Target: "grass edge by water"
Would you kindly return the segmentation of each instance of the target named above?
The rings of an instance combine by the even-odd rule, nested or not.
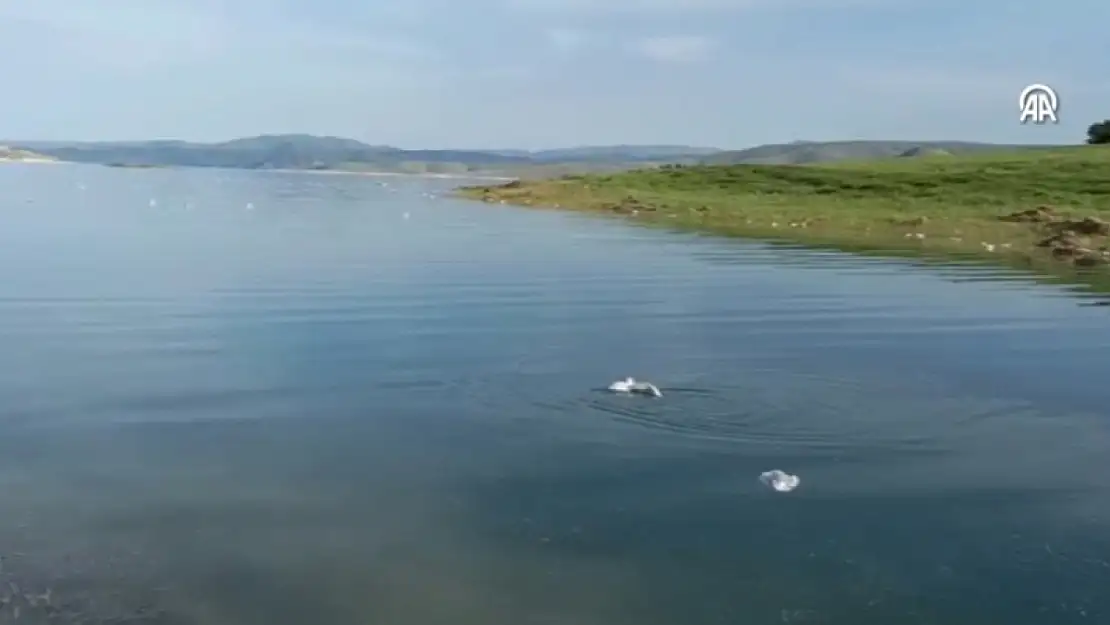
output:
[[[935,156],[810,165],[756,165],[668,166],[603,175],[583,175],[458,188],[458,196],[491,203],[607,214],[650,226],[829,249],[870,256],[919,259],[925,262],[977,261],[1031,272],[1048,280],[1073,284],[1101,293],[1110,293],[1110,186],[1110,148],[1098,145],[1040,151]]]

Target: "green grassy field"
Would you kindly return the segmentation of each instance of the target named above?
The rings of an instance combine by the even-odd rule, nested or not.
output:
[[[1110,254],[1110,146],[1085,146],[1072,148],[953,156],[945,155],[814,165],[746,165],[670,167],[605,175],[576,176],[461,189],[462,195],[489,202],[611,213],[640,221],[727,235],[781,240],[898,255],[951,255],[984,257],[1009,264],[1063,273],[1107,266]]]

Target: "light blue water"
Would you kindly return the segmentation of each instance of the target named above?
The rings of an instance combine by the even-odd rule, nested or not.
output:
[[[0,621],[65,623],[131,623],[457,625],[845,624],[1039,625],[1110,622],[1109,386],[1110,308],[1085,306],[1068,291],[979,266],[924,267],[646,229],[602,218],[476,204],[440,197],[453,182],[278,173],[12,165],[0,167],[0,598]],[[598,389],[627,374],[651,380],[665,389],[662,400],[613,396]],[[767,490],[756,477],[775,467],[802,476],[801,488],[786,495]]]

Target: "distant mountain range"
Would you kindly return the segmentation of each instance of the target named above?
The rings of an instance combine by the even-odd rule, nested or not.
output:
[[[668,163],[696,164],[759,163],[799,164],[851,159],[867,159],[935,152],[961,153],[1023,147],[980,143],[891,141],[798,142],[732,151],[704,147],[661,145],[590,146],[536,151],[506,150],[409,150],[383,145],[373,145],[346,138],[297,134],[255,136],[217,143],[198,143],[168,140],[129,142],[79,142],[5,141],[13,149],[26,150],[65,161],[132,167],[203,167],[474,174],[492,174],[524,176],[622,169]]]

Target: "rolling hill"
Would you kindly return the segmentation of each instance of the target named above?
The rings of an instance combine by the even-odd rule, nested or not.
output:
[[[793,143],[765,145],[739,151],[722,151],[700,158],[700,164],[726,165],[731,164],[801,164],[853,160],[873,160],[894,157],[924,154],[936,154],[942,152],[955,155],[982,152],[1022,149],[1049,148],[1054,146],[1028,146],[952,141],[859,141],[813,142],[798,141]]]
[[[689,148],[681,146],[607,146],[538,151],[488,150],[408,150],[389,146],[373,145],[347,138],[294,134],[257,136],[216,143],[198,143],[167,140],[139,142],[56,142],[12,141],[13,145],[68,161],[126,166],[182,166],[263,169],[296,169],[466,172],[481,171],[508,171],[540,165],[580,164],[590,169],[589,165],[633,164],[682,160],[690,161],[718,151],[711,148]]]
[[[256,169],[287,169],[421,173],[492,174],[531,178],[576,173],[620,170],[664,164],[799,164],[845,160],[867,160],[941,151],[954,154],[1022,147],[968,142],[886,141],[798,142],[727,151],[714,148],[674,145],[639,145],[587,146],[545,150],[468,150],[464,149],[410,150],[384,145],[374,145],[347,138],[301,134],[281,134],[240,138],[218,143],[202,143],[168,140],[129,142],[61,142],[15,141],[7,142],[15,149],[27,150],[65,161],[132,167],[172,166]]]

